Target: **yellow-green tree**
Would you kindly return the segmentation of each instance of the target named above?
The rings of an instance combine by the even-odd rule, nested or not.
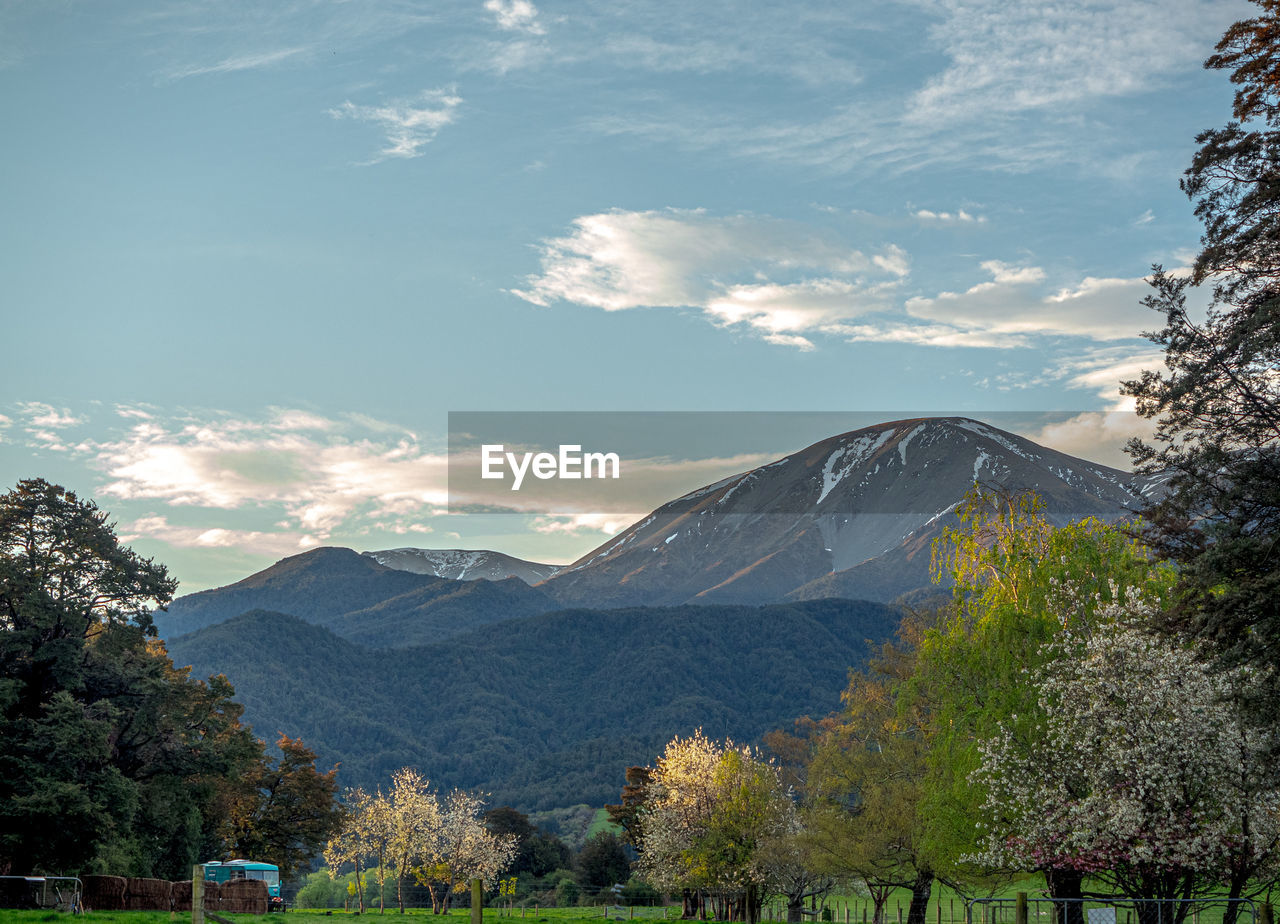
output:
[[[947,529],[934,546],[934,578],[950,577],[955,583],[954,601],[937,626],[922,634],[915,668],[902,690],[898,708],[918,715],[928,746],[918,810],[922,850],[935,871],[957,887],[979,881],[988,871],[970,859],[978,852],[984,793],[971,777],[981,761],[979,743],[998,734],[1030,741],[1042,726],[1036,679],[1043,666],[1059,654],[1046,643],[1068,631],[1083,643],[1112,604],[1142,600],[1156,604],[1168,594],[1175,578],[1171,568],[1154,560],[1147,550],[1120,527],[1091,518],[1060,527],[1048,522],[1038,497],[973,490],[958,510],[960,526]],[[1079,896],[1080,874],[1070,869],[1044,868],[1050,892],[1058,897]]]

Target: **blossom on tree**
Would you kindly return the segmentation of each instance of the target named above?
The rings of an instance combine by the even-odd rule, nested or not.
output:
[[[717,917],[757,921],[765,893],[773,887],[790,855],[779,847],[779,841],[795,835],[799,825],[795,805],[783,784],[776,766],[759,758],[750,747],[709,741],[699,729],[692,737],[672,739],[651,773],[644,810],[638,869],[643,877],[658,888],[685,893],[687,916],[709,896]]]
[[[1148,603],[1110,607],[1111,622],[1082,641],[1069,635],[1052,645],[1058,657],[1045,666],[1038,696],[1043,717],[1030,735],[1006,731],[982,744],[983,762],[972,778],[985,789],[985,842],[977,860],[991,866],[1018,869],[1064,869],[1107,876],[1124,894],[1150,898],[1185,898],[1227,879],[1234,898],[1257,873],[1277,863],[1279,793],[1267,779],[1265,758],[1273,743],[1240,715],[1235,687],[1248,682],[1247,674],[1214,672],[1191,650],[1142,628],[1154,616]]]

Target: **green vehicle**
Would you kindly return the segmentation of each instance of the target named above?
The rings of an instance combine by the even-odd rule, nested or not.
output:
[[[204,863],[204,877],[207,882],[224,883],[239,879],[252,879],[266,881],[268,892],[268,911],[284,911],[284,904],[281,894],[281,885],[278,865],[241,859],[234,859],[225,862],[213,861]]]

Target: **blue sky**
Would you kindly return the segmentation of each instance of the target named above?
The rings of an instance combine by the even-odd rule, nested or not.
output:
[[[187,591],[226,582],[311,545],[489,547],[540,560],[570,561],[627,523],[635,497],[596,517],[450,516],[443,510],[448,411],[845,411],[1083,411],[1076,426],[1029,434],[1114,465],[1117,445],[1138,425],[1117,397],[1116,382],[1160,360],[1137,334],[1157,321],[1140,304],[1149,265],[1186,266],[1200,230],[1177,184],[1200,130],[1226,121],[1231,85],[1200,66],[1225,26],[1255,9],[1243,2],[1019,2],[928,0],[874,3],[538,2],[507,0],[96,3],[0,2],[0,266],[6,347],[0,391],[0,470],[5,484],[40,474],[99,500],[135,547],[168,563]],[[696,485],[717,466],[671,453]],[[755,456],[716,455],[722,470]]]

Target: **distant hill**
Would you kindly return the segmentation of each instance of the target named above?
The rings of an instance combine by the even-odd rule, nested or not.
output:
[[[803,714],[825,714],[837,708],[849,667],[865,661],[868,641],[877,643],[894,633],[900,614],[886,605],[842,600],[827,600],[762,607],[720,606],[550,612],[481,627],[443,643],[409,649],[373,651],[296,617],[260,611],[246,613],[168,642],[175,664],[192,664],[195,676],[226,673],[258,734],[270,741],[279,731],[303,738],[327,765],[338,761],[344,786],[384,784],[392,771],[410,764],[441,786],[478,787],[492,794],[492,800],[532,811],[585,802],[598,805],[617,798],[626,765],[652,762],[669,737],[703,727],[709,735],[751,741]]]
[[[550,578],[541,587],[563,605],[617,606],[698,603],[762,603],[782,600],[844,597],[887,601],[928,587],[930,541],[955,520],[951,513],[974,483],[1040,494],[1050,520],[1060,524],[1092,515],[1111,521],[1133,515],[1160,486],[1161,478],[1141,477],[1076,458],[974,420],[963,418],[921,418],[890,422],[835,436],[761,467],[699,489],[670,502]]]
[[[331,630],[338,636],[369,646],[400,648],[434,643],[491,622],[543,612],[557,608],[548,596],[517,578],[495,581],[458,581],[391,568],[349,549],[326,547],[289,557],[234,584],[180,597],[165,611],[153,615],[160,635],[171,638],[225,621],[250,610],[268,610],[286,613]]]
[[[388,567],[423,574],[463,581],[482,580],[492,581],[515,577],[529,584],[535,584],[555,574],[562,566],[528,561],[494,551],[480,550],[400,548],[360,553]]]

